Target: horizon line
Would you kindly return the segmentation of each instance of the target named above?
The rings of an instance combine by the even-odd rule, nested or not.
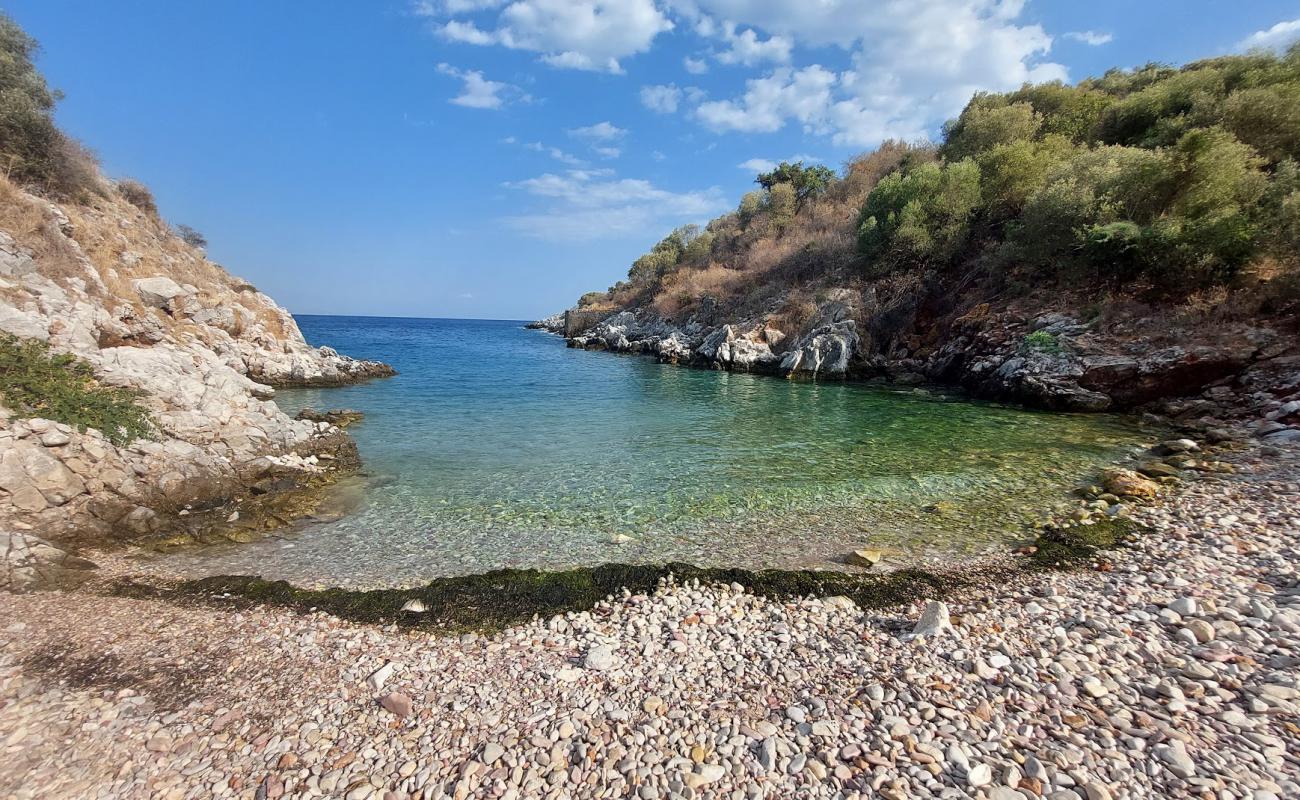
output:
[[[467,317],[446,317],[442,316],[432,317],[401,315],[363,314],[313,313],[298,313],[290,311],[290,315],[296,319],[302,317],[328,317],[378,319],[397,319],[435,321],[480,321],[503,322],[532,322],[542,318],[489,318]]]

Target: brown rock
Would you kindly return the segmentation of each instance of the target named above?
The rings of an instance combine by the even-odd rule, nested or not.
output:
[[[1147,478],[1131,470],[1120,468],[1109,468],[1102,473],[1103,485],[1107,491],[1118,496],[1135,497],[1149,499],[1155,498],[1159,492],[1159,485]]]
[[[405,695],[400,693],[390,693],[380,698],[379,703],[386,710],[398,717],[403,718],[408,716],[413,712],[413,707],[411,699]]]

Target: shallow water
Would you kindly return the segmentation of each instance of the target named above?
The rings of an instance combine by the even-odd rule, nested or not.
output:
[[[257,543],[190,550],[162,557],[169,567],[193,574],[246,573],[310,584],[365,585],[414,583],[427,578],[507,566],[552,567],[620,561],[684,560],[707,565],[814,567],[833,565],[846,551],[868,545],[895,552],[894,559],[974,555],[1024,538],[1051,505],[1068,502],[1068,491],[1092,471],[1148,438],[1122,417],[1031,412],[923,390],[802,382],[659,365],[650,358],[568,350],[561,339],[512,322],[302,316],[298,321],[309,341],[395,365],[399,377],[338,389],[281,391],[276,400],[292,414],[302,407],[361,409],[367,418],[353,428],[367,471],[339,493],[357,498],[356,509],[336,521],[308,522]]]

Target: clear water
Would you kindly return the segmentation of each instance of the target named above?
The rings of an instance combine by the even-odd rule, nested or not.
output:
[[[1128,421],[1117,417],[1041,413],[982,403],[923,390],[802,382],[660,365],[648,358],[571,350],[558,338],[511,322],[304,316],[298,320],[309,341],[393,364],[401,375],[349,388],[281,391],[277,401],[292,414],[302,407],[361,409],[367,417],[354,428],[367,474],[340,487],[339,496],[356,502],[337,519],[310,521],[254,544],[209,547],[165,556],[168,565],[192,574],[242,573],[289,579],[304,585],[395,585],[506,566],[555,567],[616,561],[689,561],[705,565],[832,567],[852,548],[884,548],[896,561],[975,555],[1019,539],[1090,472],[1147,438]]]

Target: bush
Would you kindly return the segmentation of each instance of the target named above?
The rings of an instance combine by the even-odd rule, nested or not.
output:
[[[1030,103],[1020,102],[1002,105],[1002,98],[979,94],[966,108],[956,122],[949,127],[945,143],[940,152],[946,159],[954,161],[973,156],[998,146],[1032,139],[1042,125],[1042,118]]]
[[[198,231],[187,225],[180,224],[175,227],[175,234],[190,246],[202,249],[207,247],[208,243],[205,237]]]
[[[777,183],[768,190],[764,206],[772,223],[778,230],[782,230],[794,220],[799,202],[795,188],[790,183]]]
[[[980,173],[977,165],[968,159],[950,164],[926,164],[905,173],[893,173],[881,181],[868,197],[860,214],[858,230],[859,251],[868,258],[878,260],[877,273],[898,265],[945,262],[952,258],[964,243],[968,232],[970,216],[980,203]]]
[[[89,364],[71,355],[50,352],[48,345],[37,340],[22,339],[0,332],[0,397],[11,410],[23,416],[38,416],[71,425],[82,431],[94,427],[117,445],[125,445],[137,439],[150,437],[154,430],[147,410],[137,403],[140,393],[128,389],[104,386],[98,383]]]
[[[1023,345],[1026,350],[1054,354],[1059,353],[1063,350],[1056,336],[1047,331],[1039,330],[1024,336]]]
[[[123,179],[117,183],[116,187],[119,194],[130,203],[138,208],[149,216],[158,217],[158,210],[152,192],[144,184],[132,179]]]
[[[765,192],[758,190],[754,190],[743,195],[738,208],[738,213],[740,224],[742,228],[747,227],[751,220],[762,210],[765,199]]]
[[[758,175],[755,181],[770,193],[773,188],[779,185],[788,185],[793,190],[796,201],[796,209],[802,207],[805,202],[815,200],[827,191],[836,178],[834,172],[825,166],[819,165],[804,168],[803,161],[793,163],[783,162],[772,171]]]

